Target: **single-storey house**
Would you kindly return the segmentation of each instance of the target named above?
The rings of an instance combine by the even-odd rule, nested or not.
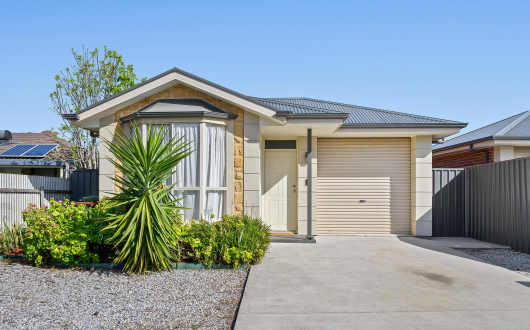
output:
[[[63,139],[57,137],[55,132],[48,131],[44,131],[40,133],[12,133],[8,130],[0,130],[0,173],[5,173],[54,177],[65,177],[71,160],[70,151],[71,143]]]
[[[196,151],[180,165],[172,182],[178,182],[174,192],[177,197],[185,197],[186,218],[215,217],[228,213],[246,213],[260,217],[270,225],[272,230],[305,233],[324,235],[360,234],[367,235],[408,234],[430,236],[432,232],[431,210],[432,202],[432,142],[459,132],[466,123],[306,98],[261,98],[244,95],[178,69],[174,68],[82,110],[64,116],[78,126],[95,132],[109,140],[120,127],[127,134],[134,119],[144,133],[149,123],[169,126],[172,135],[186,137]],[[106,158],[110,155],[105,145],[100,144],[100,197],[117,190],[110,178],[116,170]]]
[[[437,144],[433,148],[433,168],[461,168],[489,163],[497,162],[530,156],[530,110],[516,115],[467,133]]]

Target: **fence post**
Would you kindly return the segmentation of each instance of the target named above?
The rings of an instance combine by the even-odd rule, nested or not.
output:
[[[465,199],[464,206],[465,210],[464,223],[464,233],[465,237],[469,237],[469,221],[470,217],[469,200],[470,198],[469,193],[469,171],[468,169],[464,169],[463,173],[465,182],[464,189]]]
[[[45,199],[44,196],[44,187],[42,187],[44,186],[40,187],[40,203],[39,208],[43,207]]]

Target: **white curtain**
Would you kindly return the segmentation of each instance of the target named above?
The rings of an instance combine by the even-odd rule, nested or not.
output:
[[[163,139],[164,143],[168,143],[170,139],[171,135],[171,129],[170,125],[156,125],[155,130],[156,128],[157,133],[162,130],[166,130],[166,133]],[[165,185],[167,186],[172,184],[172,179],[171,177],[166,180]]]
[[[188,208],[184,210],[180,210],[180,213],[185,221],[192,219],[198,220],[200,219],[199,193],[201,193],[197,190],[175,190],[174,194],[177,199],[184,198],[178,202],[180,207],[181,206]]]
[[[178,184],[174,187],[199,187],[199,179],[200,135],[200,128],[199,124],[174,124],[173,127],[174,136],[178,138],[184,137],[183,141],[185,140],[190,143],[187,147],[194,151],[179,163],[176,168],[176,172],[174,180]]]
[[[225,191],[215,190],[206,190],[206,201],[205,214],[205,218],[209,220],[219,220],[225,212],[224,210],[225,200]]]
[[[208,124],[206,126],[206,142],[207,148],[205,158],[205,163],[207,167],[207,187],[225,187],[226,157],[226,128],[223,126]]]

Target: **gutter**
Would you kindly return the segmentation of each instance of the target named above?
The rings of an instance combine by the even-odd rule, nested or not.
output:
[[[347,119],[349,115],[348,113],[294,113],[291,111],[277,111],[276,116],[279,117],[284,117],[287,119],[329,119],[327,118],[336,119],[334,118],[343,119]]]
[[[434,149],[434,147],[432,151],[435,152],[447,150],[459,147],[475,144],[481,142],[492,140],[530,140],[530,136],[490,136],[486,137],[467,141],[456,144]],[[446,141],[446,143],[448,142],[450,141]]]
[[[0,166],[61,166],[67,168],[65,169],[69,169],[69,164],[63,161],[53,160],[38,160],[18,159],[0,159]]]
[[[184,112],[136,112],[121,118],[120,119],[121,124],[128,121],[138,118],[165,117],[207,117],[227,119],[237,119],[238,115],[231,114],[227,113],[217,113],[206,111],[188,111]]]
[[[438,124],[430,123],[347,123],[342,125],[342,128],[465,128],[469,123],[436,123]]]
[[[61,117],[68,120],[73,121],[77,121],[78,119],[77,114],[75,113],[70,113],[68,114],[62,114]]]

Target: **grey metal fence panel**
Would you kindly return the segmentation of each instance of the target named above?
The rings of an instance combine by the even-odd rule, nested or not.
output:
[[[49,202],[51,198],[58,200],[71,199],[71,186],[70,179],[50,177],[0,173],[0,224],[5,220],[8,225],[15,224],[23,224],[22,212],[30,203],[38,205],[42,204],[49,206]]]
[[[82,198],[86,196],[97,195],[99,194],[99,169],[82,169],[71,172],[72,199],[72,200],[77,201],[81,201]]]
[[[464,169],[433,169],[433,174],[432,178],[433,182],[433,201],[432,216],[433,236],[442,237],[458,237],[465,236],[465,178]]]
[[[23,192],[19,193],[5,192],[0,192],[0,228],[3,228],[5,222],[9,226],[16,224],[23,224],[22,211],[27,208],[30,203],[34,204],[39,205],[41,200],[41,195],[39,191],[35,191],[33,192]]]
[[[468,209],[467,214],[469,226],[468,231],[468,236],[480,240],[507,246],[521,252],[530,253],[530,158],[521,158],[513,160],[472,167],[465,170],[468,183]]]

